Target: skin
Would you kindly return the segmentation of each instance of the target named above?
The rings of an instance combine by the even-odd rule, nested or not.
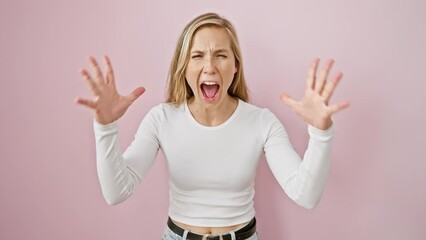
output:
[[[317,69],[319,65],[319,59],[315,57],[308,72],[304,97],[298,102],[285,93],[281,96],[281,100],[290,107],[295,112],[307,123],[319,129],[324,130],[328,129],[332,124],[332,115],[348,107],[350,103],[347,101],[343,101],[337,104],[329,105],[329,101],[343,76],[343,74],[339,71],[331,81],[327,81],[331,69],[334,63],[334,59],[329,59],[326,63],[324,68],[317,78]]]
[[[186,79],[194,94],[188,101],[188,105],[191,112],[195,119],[200,123],[207,126],[214,126],[219,125],[226,121],[232,114],[236,110],[238,100],[228,95],[228,90],[233,81],[234,75],[237,71],[235,57],[231,48],[231,42],[226,31],[222,28],[214,27],[204,27],[196,32],[193,39],[193,44],[190,51],[190,59],[185,73]],[[205,81],[214,82],[220,85],[217,98],[212,101],[205,100],[202,93],[201,84]]]
[[[109,56],[104,56],[104,62],[106,70],[106,76],[103,75],[99,66],[94,57],[89,57],[88,61],[91,66],[95,76],[96,80],[94,80],[90,73],[85,69],[81,69],[80,73],[85,80],[89,87],[95,97],[93,99],[89,99],[78,97],[75,100],[76,103],[87,107],[93,110],[95,119],[98,123],[106,125],[119,119],[127,110],[134,101],[145,92],[145,88],[141,87],[136,88],[133,92],[126,96],[123,96],[119,94],[116,88],[112,65],[108,57]]]
[[[227,91],[232,82],[233,76],[237,70],[229,39],[226,33],[223,29],[212,27],[207,27],[200,30],[195,34],[190,58],[186,72],[186,79],[195,95],[188,100],[188,105],[193,116],[200,123],[207,126],[216,126],[226,121],[236,109],[238,102],[235,98],[228,95]],[[319,64],[319,59],[314,59],[308,72],[304,97],[300,101],[296,101],[287,94],[281,96],[282,101],[301,117],[305,122],[319,129],[326,130],[332,125],[331,116],[348,107],[349,103],[345,101],[329,106],[329,101],[342,77],[342,73],[338,72],[331,81],[326,81],[335,60],[329,59],[326,63],[324,68],[317,77],[317,71]],[[79,72],[85,80],[94,95],[94,99],[76,98],[75,102],[93,110],[95,120],[102,124],[108,124],[119,119],[136,99],[144,93],[145,89],[141,86],[135,89],[128,95],[124,96],[119,94],[116,88],[112,66],[109,58],[105,55],[104,60],[106,72],[104,77],[95,58],[89,56],[89,63],[92,68],[94,79],[87,69],[83,69]],[[239,228],[245,224],[223,227],[201,227],[188,225],[178,222],[174,222],[179,226],[201,234],[213,234],[227,232]],[[220,85],[218,97],[213,101],[207,101],[203,98],[200,85],[204,80],[215,81]]]

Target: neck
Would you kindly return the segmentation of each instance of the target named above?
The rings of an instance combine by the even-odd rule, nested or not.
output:
[[[238,105],[238,99],[228,96],[222,100],[224,101],[219,102],[216,104],[207,104],[197,100],[193,97],[188,100],[188,106],[190,111],[192,115],[196,120],[198,122],[203,125],[208,126],[217,126],[224,123],[231,117]]]

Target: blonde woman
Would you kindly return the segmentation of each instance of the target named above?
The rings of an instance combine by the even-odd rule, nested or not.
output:
[[[295,101],[287,95],[282,96],[283,102],[291,107],[308,124],[309,142],[303,161],[293,149],[286,132],[279,120],[269,110],[256,107],[248,103],[248,92],[244,77],[242,57],[235,29],[229,21],[214,13],[208,13],[197,17],[185,27],[179,39],[170,67],[166,102],[158,105],[149,112],[141,123],[134,140],[122,155],[119,149],[117,122],[135,100],[144,93],[145,88],[137,88],[129,96],[122,96],[116,90],[114,76],[110,60],[105,56],[106,76],[102,75],[100,67],[94,58],[90,58],[94,76],[86,70],[80,71],[95,96],[94,100],[77,98],[76,102],[93,109],[95,117],[94,126],[96,142],[98,174],[103,194],[109,205],[118,204],[132,195],[155,159],[159,148],[164,153],[170,177],[170,198],[169,217],[163,240],[227,239],[231,240],[258,239],[253,201],[254,195],[254,178],[260,155],[264,152],[269,166],[280,185],[294,202],[308,209],[315,207],[321,197],[329,167],[329,151],[333,130],[331,116],[349,105],[346,101],[333,105],[327,104],[343,74],[337,74],[331,81],[327,80],[333,61],[329,60],[317,78],[319,59],[314,60],[308,74],[305,95],[301,101]]]

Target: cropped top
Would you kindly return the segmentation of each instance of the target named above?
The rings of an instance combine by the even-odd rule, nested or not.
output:
[[[169,176],[170,196],[169,216],[174,220],[194,226],[215,227],[231,226],[249,221],[255,214],[253,199],[255,194],[254,185],[256,170],[260,157],[264,153],[269,167],[282,188],[293,201],[306,208],[313,208],[319,202],[329,169],[329,156],[333,127],[324,131],[308,125],[309,143],[303,159],[296,153],[282,124],[270,111],[239,100],[236,110],[228,120],[219,126],[210,127],[199,124],[192,116],[186,103],[176,107],[166,103],[160,104],[151,109],[143,119],[131,144],[122,154],[120,150],[118,135],[118,123],[114,122],[107,125],[102,125],[94,121],[94,128],[96,140],[97,165],[98,175],[104,197],[109,204],[118,204],[133,194],[154,161],[159,150],[163,152],[167,164]]]

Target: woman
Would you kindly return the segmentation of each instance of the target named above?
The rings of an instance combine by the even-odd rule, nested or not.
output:
[[[317,79],[316,75],[319,59],[314,60],[308,74],[307,85],[304,98],[299,103],[286,95],[282,95],[283,102],[287,104],[309,124],[308,131],[310,135],[309,145],[302,161],[292,147],[285,130],[279,121],[269,110],[256,107],[248,103],[248,93],[244,78],[242,57],[235,29],[229,21],[213,13],[206,13],[192,20],[184,29],[179,39],[170,68],[167,101],[155,107],[146,115],[139,128],[132,143],[122,155],[119,149],[117,121],[132,103],[144,92],[145,88],[137,88],[128,96],[120,96],[115,87],[113,71],[109,59],[105,56],[106,74],[104,78],[95,59],[90,58],[96,81],[87,70],[80,71],[96,97],[92,100],[77,98],[76,102],[94,110],[95,118],[94,125],[96,140],[98,175],[104,197],[109,204],[118,204],[131,196],[154,161],[160,148],[164,154],[170,175],[170,199],[169,218],[163,239],[258,239],[253,201],[254,193],[253,184],[258,161],[263,151],[274,175],[289,197],[298,204],[306,208],[313,208],[319,201],[328,171],[330,142],[333,130],[331,116],[349,105],[346,101],[329,107],[328,102],[342,76],[340,72],[331,82],[326,79],[334,61],[330,60]]]

